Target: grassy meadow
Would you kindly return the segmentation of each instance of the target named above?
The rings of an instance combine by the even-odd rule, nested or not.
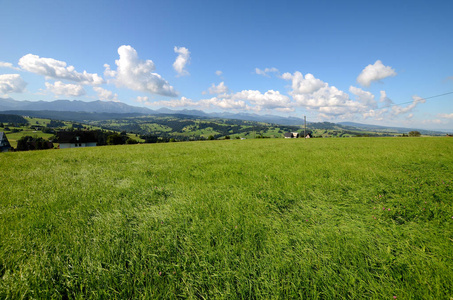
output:
[[[0,299],[239,299],[451,299],[453,293],[453,138],[345,138],[341,139],[276,139],[232,140],[119,146],[8,153],[0,153]]]

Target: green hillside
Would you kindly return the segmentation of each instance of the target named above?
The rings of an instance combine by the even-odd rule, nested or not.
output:
[[[6,299],[196,299],[394,299],[449,299],[453,294],[453,208],[452,204],[453,138],[362,138],[358,139],[271,139],[233,140],[117,146],[7,153],[0,153],[0,299]]]
[[[204,118],[185,115],[159,115],[155,116],[146,116],[114,119],[93,121],[94,120],[85,120],[84,122],[91,125],[110,130],[123,131],[139,134],[143,136],[149,135],[163,137],[170,137],[180,141],[205,139],[212,135],[215,139],[222,139],[228,136],[231,138],[254,138],[258,137],[275,138],[282,138],[286,132],[299,132],[303,137],[304,125],[299,125],[295,126],[274,124],[261,122],[240,120],[215,118]],[[309,123],[306,127],[306,133],[310,133],[313,137],[330,137],[381,136],[389,136],[402,135],[394,131],[389,131],[381,130],[378,132],[326,122],[319,123]]]

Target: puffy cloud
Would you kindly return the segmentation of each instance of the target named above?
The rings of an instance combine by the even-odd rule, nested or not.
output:
[[[389,98],[387,96],[385,91],[380,91],[380,100],[378,100],[382,103],[384,103],[385,107],[391,106],[393,105],[393,101]]]
[[[178,74],[178,76],[182,76],[189,75],[188,71],[184,69],[187,63],[188,64],[190,60],[190,53],[188,49],[184,47],[176,47],[175,45],[174,49],[175,53],[179,54],[178,55],[174,63],[173,62],[173,67]]]
[[[236,110],[248,109],[257,111],[273,109],[283,112],[294,111],[289,97],[281,94],[277,91],[270,90],[264,93],[264,94],[256,90],[242,90],[244,91],[229,94],[225,93],[209,99],[206,99],[196,102],[199,106],[209,108],[233,109]]]
[[[304,107],[317,110],[325,116],[330,115],[338,116],[351,114],[364,111],[366,107],[363,103],[356,101],[352,101],[346,93],[338,89],[334,86],[330,86],[321,80],[316,78],[311,74],[306,74],[304,78],[303,74],[297,71],[293,74],[287,73],[282,74],[282,78],[286,80],[291,80],[292,84],[292,90],[290,94],[296,102],[297,106],[304,106]]]
[[[258,69],[260,68],[255,68],[255,72],[256,74],[268,77],[270,77],[269,74],[270,73],[279,73],[279,70],[277,68],[271,67],[273,68],[265,68],[264,70]]]
[[[190,99],[185,97],[181,97],[181,99],[177,99],[164,101],[146,102],[147,105],[162,106],[170,107],[174,108],[179,107],[197,107],[207,109],[213,108],[228,109],[243,109],[247,108],[246,103],[241,100],[237,100],[233,99],[229,96],[223,98],[221,97],[213,97],[209,99],[203,99],[198,101],[194,101]]]
[[[118,53],[120,58],[114,62],[117,66],[117,70],[112,70],[108,64],[105,64],[105,76],[113,77],[113,81],[117,87],[125,87],[136,91],[147,92],[153,94],[158,94],[166,96],[176,96],[177,94],[173,87],[157,73],[153,73],[155,66],[151,60],[140,60],[135,49],[130,46],[123,45],[118,48]]]
[[[265,109],[278,109],[276,108],[285,109],[290,109],[291,102],[289,97],[285,95],[281,95],[279,91],[269,90],[263,94],[256,90],[243,90],[243,91],[236,93],[232,95],[232,99],[237,100],[244,100],[255,106],[258,110]]]
[[[439,114],[437,115],[441,118],[449,119],[453,119],[453,113],[449,113],[451,114]]]
[[[140,103],[144,103],[146,104],[149,100],[150,99],[146,96],[138,96],[135,101]]]
[[[212,94],[220,94],[227,93],[228,91],[228,87],[226,86],[225,85],[223,81],[219,83],[219,85],[212,84],[212,85],[208,90],[209,93]]]
[[[230,109],[237,110],[246,109],[247,107],[246,103],[242,100],[238,100],[230,98],[224,98],[214,97],[210,99],[199,100],[199,104],[203,107],[209,108],[214,107],[224,109]]]
[[[441,125],[448,124],[448,120],[447,122],[439,119],[433,119],[431,120],[423,120],[422,123],[425,124],[434,124],[438,125],[443,124]]]
[[[86,94],[86,92],[81,85],[71,84],[66,84],[60,81],[58,81],[53,84],[47,82],[45,83],[47,90],[55,94],[56,95],[61,95],[74,97],[81,96]]]
[[[104,74],[105,77],[108,78],[106,77],[114,78],[116,75],[117,74],[116,71],[112,70],[111,69],[110,65],[109,64],[105,64],[103,65],[105,69]]]
[[[218,76],[220,76],[224,73],[222,71],[218,70],[214,73]]]
[[[388,112],[388,109],[384,109],[374,110],[372,109],[362,114],[362,116],[364,119],[371,118],[378,121],[382,121],[386,116]]]
[[[9,93],[22,93],[24,90],[27,84],[21,77],[19,74],[2,74],[4,75],[0,75],[0,94],[6,95]]]
[[[382,79],[392,76],[396,76],[397,72],[389,66],[385,66],[380,60],[377,60],[373,65],[369,65],[365,67],[357,78],[357,82],[363,86],[369,87],[372,82],[381,80]]]
[[[356,118],[358,114],[364,118],[372,118],[380,120],[389,110],[376,110],[378,105],[373,94],[358,87],[350,86],[349,92],[355,96],[355,100],[351,99],[349,94],[317,78],[309,73],[304,76],[301,72],[296,71],[294,74],[289,73],[285,73],[280,77],[291,82],[291,89],[290,94],[296,103],[292,105],[315,110],[325,119],[334,118]],[[381,94],[381,101],[386,102],[392,102],[386,96],[384,90]]]
[[[185,97],[181,97],[181,99],[166,100],[160,101],[148,102],[148,101],[147,97],[143,97],[146,98],[145,104],[147,105],[160,106],[173,107],[171,108],[182,107],[186,107],[201,106],[201,104],[202,103],[193,101],[190,99]]]
[[[118,97],[118,96],[115,92],[115,94],[111,91],[104,89],[100,87],[93,87],[93,90],[97,93],[98,97],[100,100],[109,101],[119,102]]]
[[[294,74],[286,73],[285,72],[282,76],[283,79],[292,81],[292,85],[293,93],[298,94],[307,94],[315,92],[323,87],[325,87],[327,84],[321,80],[316,78],[311,74],[309,73],[304,76],[301,72],[297,71]]]
[[[391,107],[391,113],[395,116],[407,113],[412,111],[418,104],[427,102],[426,101],[426,100],[418,96],[415,95],[411,98],[413,98],[413,102],[409,105],[405,107],[397,106],[396,105]]]
[[[28,54],[19,59],[19,65],[21,68],[30,72],[46,76],[46,78],[52,78],[62,80],[67,80],[80,83],[81,84],[89,84],[96,85],[104,83],[104,80],[97,74],[91,74],[86,72],[80,73],[75,70],[74,66],[67,66],[66,62],[60,61],[50,58],[42,58],[36,55]]]
[[[367,91],[365,91],[360,88],[354,87],[355,86],[350,86],[349,91],[356,96],[358,101],[369,107],[373,108],[377,108],[377,104],[375,100],[375,96],[371,93]]]
[[[245,90],[237,93],[231,94],[226,93],[207,99],[196,101],[183,97],[181,99],[165,101],[158,101],[146,104],[153,105],[158,105],[170,107],[196,107],[209,109],[218,108],[225,110],[243,110],[245,109],[259,111],[268,109],[272,109],[283,112],[294,111],[289,97],[281,94],[277,91],[270,90],[264,93],[264,94],[258,91],[252,90]]]
[[[1,62],[0,60],[0,68],[7,68],[15,70],[20,70],[19,68],[15,67],[14,67],[12,63],[5,62]]]

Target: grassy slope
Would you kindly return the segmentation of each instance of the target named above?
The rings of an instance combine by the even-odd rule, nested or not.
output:
[[[22,131],[14,133],[13,133],[6,131],[5,132],[5,133],[12,147],[16,148],[17,146],[17,141],[24,136],[41,137],[47,139],[53,136],[55,134],[44,133],[41,131],[37,131],[33,129],[22,127],[20,128],[24,130]]]
[[[297,298],[302,297],[336,299],[340,298],[411,299],[447,299],[453,295],[453,215],[452,200],[453,140],[445,138],[363,138],[359,139],[303,139],[240,140],[103,147],[1,154],[0,243],[0,298],[119,298]]]

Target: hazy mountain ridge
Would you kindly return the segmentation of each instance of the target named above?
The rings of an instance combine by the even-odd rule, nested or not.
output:
[[[295,117],[285,117],[273,115],[262,115],[250,113],[241,113],[219,112],[207,113],[200,110],[175,110],[164,108],[153,110],[147,108],[132,106],[121,102],[103,101],[98,100],[89,102],[78,100],[30,101],[18,101],[11,98],[0,98],[0,112],[12,114],[26,115],[44,118],[63,119],[75,121],[90,120],[101,120],[114,119],[144,115],[165,115],[180,116],[182,115],[195,117],[208,118],[234,119],[248,121],[262,122],[289,126],[304,125],[304,119]],[[371,125],[352,122],[341,122],[336,124],[345,129],[357,129],[363,131],[406,133],[413,130],[419,131],[423,134],[438,135],[445,134],[441,131],[407,128],[377,125]]]
[[[19,101],[9,98],[0,98],[0,111],[17,110],[39,111],[41,110],[85,112],[108,113],[141,113],[152,114],[156,112],[147,108],[132,106],[120,102],[106,101],[102,101],[98,100],[89,102],[78,100],[74,100],[36,101]]]
[[[179,114],[193,116],[230,119],[235,119],[260,122],[272,123],[284,125],[302,125],[304,120],[300,118],[290,117],[284,117],[272,115],[263,115],[244,113],[231,113],[225,112],[219,113],[217,112],[209,113],[199,110],[190,110],[186,109],[180,110],[174,110],[166,108],[161,108],[157,110],[152,110],[147,108],[132,106],[121,102],[101,101],[100,100],[88,102],[77,100],[33,101],[19,101],[9,98],[0,98],[0,112],[13,111],[17,114],[17,111],[50,111],[73,112],[104,113],[116,113],[120,114],[129,113],[136,113],[153,115],[160,114],[168,114],[172,115]]]
[[[415,128],[410,128],[390,126],[375,125],[365,124],[353,122],[338,122],[339,125],[348,127],[355,128],[362,130],[367,130],[377,132],[387,132],[406,133],[410,131],[418,131],[422,134],[431,135],[437,135],[444,134],[445,132],[438,130],[430,130]]]

